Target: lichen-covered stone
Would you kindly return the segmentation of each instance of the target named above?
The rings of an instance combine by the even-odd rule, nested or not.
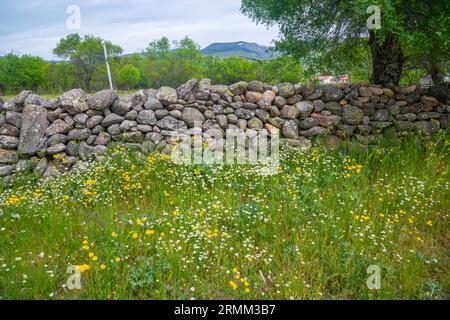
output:
[[[89,110],[89,105],[88,105],[86,96],[83,90],[79,89],[74,89],[70,91],[63,94],[60,98],[61,105],[64,110],[73,115],[79,113]]]
[[[26,105],[23,110],[22,124],[21,129],[19,140],[18,150],[20,154],[27,155],[31,155],[37,152],[43,148],[44,137],[47,129],[48,128],[47,111],[44,107],[40,106],[32,105]]]
[[[350,125],[357,125],[363,122],[364,112],[359,108],[354,106],[348,105],[343,108],[342,117],[343,122]]]
[[[113,90],[107,89],[108,90],[103,90],[99,92],[98,92],[88,99],[88,103],[90,108],[94,110],[97,110],[102,111],[110,107],[118,97],[118,96],[117,92]]]

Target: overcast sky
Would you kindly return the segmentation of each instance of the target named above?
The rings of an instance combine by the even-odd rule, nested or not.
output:
[[[199,43],[203,48],[213,42],[245,41],[268,45],[277,37],[278,32],[274,28],[267,30],[265,26],[255,24],[240,12],[241,0],[79,0],[0,0],[0,55],[13,51],[17,54],[27,54],[38,55],[48,59],[54,58],[52,51],[59,39],[70,33],[91,34],[101,37],[121,46],[125,53],[139,52],[145,48],[150,41],[165,36],[172,40],[178,40],[187,35]],[[81,30],[70,30],[67,26],[67,21],[73,15],[66,13],[70,5],[75,5],[79,7],[81,12]]]

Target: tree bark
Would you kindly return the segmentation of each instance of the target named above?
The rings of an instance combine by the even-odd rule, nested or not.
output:
[[[404,61],[404,57],[399,38],[398,36],[392,33],[388,33],[382,42],[378,39],[373,31],[371,30],[369,40],[372,54],[373,68],[373,72],[371,82],[374,84],[386,85],[391,84],[398,85],[401,77]]]
[[[86,91],[89,93],[91,93],[92,92],[91,87],[91,79],[89,78],[85,78],[84,81],[86,87]]]

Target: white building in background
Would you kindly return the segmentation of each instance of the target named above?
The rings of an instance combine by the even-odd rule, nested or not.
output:
[[[428,75],[420,79],[420,83],[421,87],[426,88],[430,87],[435,85],[433,80],[432,79],[431,75]],[[447,73],[444,77],[444,83],[449,83],[450,81],[450,73]]]
[[[318,76],[317,79],[321,84],[329,84],[344,83],[348,83],[350,78],[348,74],[340,76],[328,76],[330,75],[324,76]]]

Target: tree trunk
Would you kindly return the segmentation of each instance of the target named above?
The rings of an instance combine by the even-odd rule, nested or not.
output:
[[[399,37],[392,33],[387,33],[383,43],[378,39],[373,31],[371,31],[369,40],[372,54],[373,68],[373,72],[371,82],[374,84],[379,84],[384,85],[391,84],[398,85],[400,80],[403,67],[404,59]]]
[[[89,93],[91,93],[91,82],[90,78],[85,78],[84,80],[86,88],[86,91]]]

